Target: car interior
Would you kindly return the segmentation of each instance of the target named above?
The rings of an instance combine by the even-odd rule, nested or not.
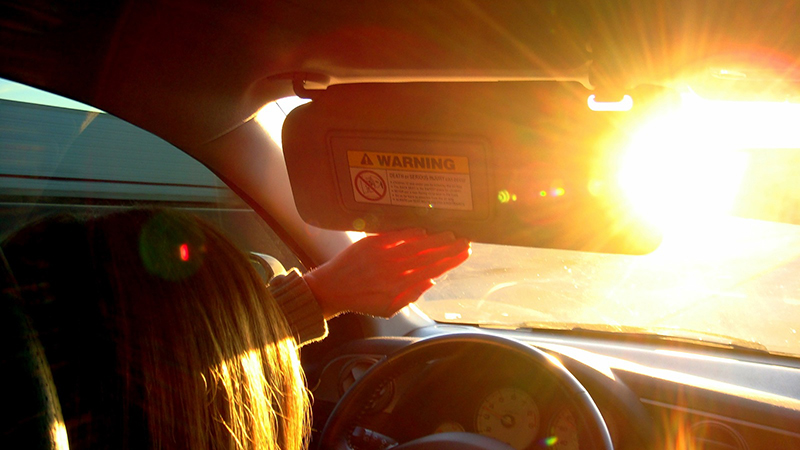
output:
[[[0,241],[31,221],[56,213],[99,213],[143,206],[175,208],[199,215],[220,228],[249,257],[265,281],[291,267],[311,271],[366,235],[418,226],[430,232],[450,231],[473,242],[470,260],[436,280],[433,288],[389,320],[347,313],[329,321],[329,337],[301,348],[301,360],[313,402],[310,449],[376,449],[750,449],[800,448],[800,184],[800,34],[795,33],[800,1],[656,0],[650,2],[591,0],[466,0],[389,2],[294,0],[7,1],[0,2]],[[7,298],[14,274],[3,264],[2,369],[8,378],[0,402],[3,448],[62,448],[49,431],[57,417],[58,393],[47,376],[47,358],[25,313]]]

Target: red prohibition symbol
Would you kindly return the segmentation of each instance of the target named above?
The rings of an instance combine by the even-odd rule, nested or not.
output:
[[[385,197],[387,189],[386,183],[380,175],[372,171],[365,170],[358,173],[355,178],[355,187],[359,194],[364,198],[371,201],[379,201]]]

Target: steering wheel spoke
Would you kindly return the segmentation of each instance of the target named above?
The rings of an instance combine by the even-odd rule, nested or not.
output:
[[[349,442],[353,448],[368,450],[385,450],[390,448],[394,448],[399,444],[396,440],[377,432],[358,426],[356,426],[350,436]]]

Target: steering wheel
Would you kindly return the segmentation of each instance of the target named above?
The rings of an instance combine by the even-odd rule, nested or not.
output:
[[[417,341],[386,357],[371,368],[344,394],[329,417],[320,437],[320,449],[353,450],[353,434],[362,418],[372,409],[382,390],[393,380],[410,369],[431,361],[454,355],[466,346],[472,346],[477,350],[486,350],[503,352],[520,357],[529,362],[533,370],[547,372],[554,380],[557,387],[562,390],[575,418],[575,422],[580,434],[580,445],[582,450],[613,450],[608,429],[597,407],[589,394],[573,375],[559,363],[541,350],[511,339],[492,335],[475,333],[460,333],[431,337]],[[508,445],[492,438],[465,432],[435,434],[407,442],[393,449],[423,450],[428,449],[481,449],[490,450],[511,449]]]

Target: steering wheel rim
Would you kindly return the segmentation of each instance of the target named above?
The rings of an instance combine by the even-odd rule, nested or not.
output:
[[[581,440],[581,448],[592,450],[613,450],[610,434],[599,410],[588,392],[570,372],[554,358],[538,349],[509,338],[479,333],[456,333],[425,338],[406,346],[375,364],[344,394],[330,415],[320,437],[320,449],[352,450],[350,438],[359,421],[367,414],[382,388],[409,368],[427,361],[452,355],[455,348],[468,344],[507,351],[525,358],[540,370],[546,370],[552,375],[558,385],[567,393],[569,401],[573,408],[579,428],[588,439]],[[509,448],[498,441],[494,441],[503,447],[489,445],[485,448]],[[416,448],[411,441],[402,448]]]

